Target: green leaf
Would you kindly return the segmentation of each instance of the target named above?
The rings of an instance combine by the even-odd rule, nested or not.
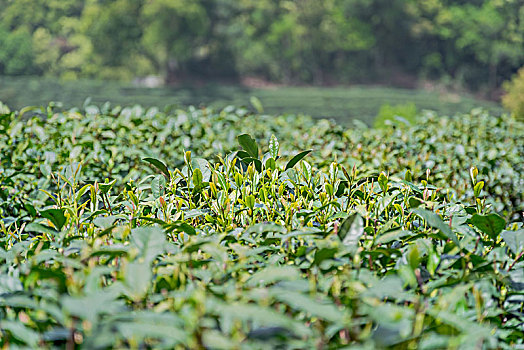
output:
[[[163,162],[159,160],[154,158],[147,157],[142,160],[149,163],[159,170],[160,170],[162,174],[164,174],[167,178],[169,182],[170,179],[170,175],[167,167]]]
[[[276,170],[276,162],[274,158],[271,157],[267,159],[264,165],[266,169]]]
[[[206,212],[202,210],[197,209],[193,209],[184,212],[184,217],[186,220],[189,219],[198,217],[203,216],[205,216]]]
[[[0,329],[7,331],[15,338],[20,341],[28,345],[34,349],[38,348],[39,336],[37,332],[19,322],[10,321],[6,320],[2,320],[0,323]]]
[[[437,268],[440,262],[440,258],[437,253],[433,250],[431,250],[428,256],[427,267],[428,270],[432,276],[434,275]]]
[[[202,187],[203,183],[203,176],[201,171],[197,168],[198,169],[194,169],[192,178],[194,187],[197,191]]]
[[[116,289],[109,291],[98,291],[88,295],[82,296],[64,296],[61,302],[63,307],[67,312],[68,314],[90,322],[94,324],[99,316],[106,314],[111,314],[119,311],[124,306],[124,302],[121,300],[117,300],[119,294]]]
[[[391,242],[397,240],[399,240],[404,237],[413,235],[412,231],[406,230],[393,230],[395,231],[391,231],[379,236],[376,240],[376,244],[382,244]]]
[[[80,204],[81,197],[89,190],[90,190],[91,186],[90,184],[85,184],[76,194],[76,202]]]
[[[363,296],[367,297],[371,297],[379,299],[383,299],[387,297],[396,298],[403,297],[405,292],[402,284],[402,280],[398,276],[390,275],[381,280],[376,280],[374,277],[370,279],[365,277],[362,273],[360,276],[365,282],[368,286],[368,289],[363,292]]]
[[[474,335],[475,339],[482,340],[486,338],[493,337],[493,333],[490,328],[488,324],[483,324],[469,320],[461,315],[445,310],[439,310],[439,308],[429,308],[425,311],[433,317],[443,324],[447,324],[455,328],[460,331],[468,333]],[[454,287],[457,288],[462,288],[460,287]]]
[[[248,195],[245,200],[246,206],[250,209],[252,210],[254,208],[255,202],[255,197],[252,195]]]
[[[105,183],[98,183],[98,188],[99,186],[100,191],[106,194],[107,194],[116,182],[116,179],[110,182],[109,183],[107,178]]]
[[[151,284],[151,281],[153,277],[153,273],[150,265],[146,262],[135,262],[127,263],[125,270],[125,279],[124,283],[129,296],[134,300],[139,300],[143,298],[147,293]]]
[[[338,249],[336,248],[330,248],[324,247],[319,249],[315,252],[314,263],[314,264],[319,265],[323,261],[328,259],[332,259],[338,251]]]
[[[54,235],[58,232],[53,228],[41,224],[35,223],[30,223],[25,227],[25,231],[29,232],[44,233],[52,235]]]
[[[426,221],[428,225],[439,230],[447,237],[453,241],[458,248],[460,245],[458,239],[455,233],[453,233],[449,226],[440,218],[440,216],[435,213],[425,209],[418,208],[411,211],[422,218]]]
[[[286,233],[287,231],[284,227],[275,223],[267,222],[261,222],[263,223],[258,223],[249,227],[246,231],[246,233],[251,234],[251,233],[260,234],[268,232]]]
[[[58,268],[53,268],[47,267],[43,264],[44,265],[36,265],[31,268],[31,276],[27,278],[34,278],[40,280],[52,280],[57,283],[58,287],[61,291],[65,291],[67,277],[65,273],[62,269]]]
[[[37,212],[33,205],[34,204],[28,203],[30,202],[25,202],[24,205],[24,207],[27,211],[30,216],[34,218],[37,216]]]
[[[263,113],[264,111],[263,106],[260,100],[255,96],[251,96],[250,99],[250,101],[252,105],[258,113]]]
[[[480,193],[484,186],[484,181],[479,181],[474,187],[474,194],[475,198],[479,197]]]
[[[262,167],[262,162],[258,159],[250,157],[245,157],[247,158],[242,158],[242,161],[247,164],[249,164],[254,163],[257,170],[257,171],[261,171]]]
[[[258,147],[256,141],[248,134],[242,134],[237,137],[238,142],[243,149],[253,158],[258,159]]]
[[[269,141],[269,151],[272,158],[276,160],[278,156],[279,150],[279,143],[275,135],[272,135]]]
[[[131,234],[131,242],[139,249],[140,255],[147,263],[151,263],[157,256],[164,253],[164,245],[166,240],[165,235],[162,230],[157,227],[149,226],[132,229]]]
[[[48,209],[40,212],[41,216],[50,220],[57,229],[59,231],[61,230],[65,223],[66,223],[67,219],[64,214],[66,210],[62,209],[56,209],[52,208],[54,209]]]
[[[381,215],[391,204],[395,198],[394,194],[390,195],[386,195],[382,197],[377,200],[375,205],[378,215]]]
[[[423,201],[420,199],[412,196],[408,198],[409,207],[412,208],[416,208],[423,204]]]
[[[151,188],[153,196],[156,199],[160,198],[164,193],[166,185],[166,182],[164,176],[160,175],[154,177],[151,183]]]
[[[497,214],[493,213],[488,215],[484,215],[474,214],[470,221],[471,223],[481,231],[486,234],[492,239],[496,239],[499,234],[505,229],[506,223],[504,219]]]
[[[0,295],[16,292],[24,290],[23,289],[22,283],[18,277],[7,274],[0,274]]]
[[[94,219],[93,222],[96,226],[102,228],[102,229],[106,229],[112,226],[119,217],[117,216],[106,216],[108,217],[103,216],[99,216]]]
[[[128,246],[116,245],[117,244],[109,246],[104,246],[94,251],[90,254],[90,257],[99,256],[106,256],[111,257],[124,256],[128,255],[129,251]]]
[[[51,167],[50,165],[46,163],[42,163],[41,165],[40,163],[40,170],[43,176],[47,178],[48,177],[51,175],[52,171]]]
[[[246,285],[254,287],[255,286],[263,286],[274,283],[278,281],[287,280],[296,280],[300,278],[300,273],[296,268],[289,266],[269,266],[257,272],[247,281]]]
[[[278,300],[286,304],[299,311],[302,311],[310,314],[316,317],[333,322],[343,322],[343,313],[332,303],[313,299],[301,293],[291,291],[280,288],[272,288],[271,294]]]
[[[203,343],[205,347],[209,349],[228,350],[235,348],[235,342],[230,338],[232,337],[225,336],[217,330],[211,330],[204,330],[202,337]]]
[[[236,302],[231,302],[227,303],[214,303],[210,308],[214,314],[233,319],[241,320],[245,322],[252,322],[257,324],[260,326],[278,326],[286,328],[300,336],[305,336],[311,333],[311,329],[307,327],[301,322],[299,322],[289,317],[282,313],[275,311],[274,309],[252,304],[243,304]]]
[[[175,231],[178,232],[183,232],[189,235],[195,235],[196,231],[194,227],[184,222],[176,222],[174,223],[165,225],[164,228],[166,232],[171,232]]]
[[[524,247],[524,229],[519,229],[521,230],[513,231],[502,231],[501,236],[504,241],[508,247],[512,250],[514,254],[519,254],[523,251]]]
[[[237,157],[243,160],[245,158],[252,158],[250,154],[248,152],[241,150],[236,153],[236,155]]]
[[[414,181],[413,180],[411,171],[408,169],[407,171],[406,169],[405,176],[405,181],[410,182]]]
[[[388,184],[388,179],[386,175],[382,172],[381,172],[378,178],[378,182],[383,193],[387,192]]]
[[[420,253],[418,248],[416,244],[413,244],[409,246],[406,257],[409,265],[413,271],[419,266],[420,260]]]
[[[298,162],[310,153],[313,151],[311,150],[305,150],[307,151],[303,151],[294,156],[286,165],[285,170],[287,170],[294,167]]]
[[[199,169],[202,175],[202,182],[209,182],[211,176],[211,172],[209,162],[206,160],[202,158],[193,158],[191,161],[191,165],[194,171],[197,169]]]
[[[162,346],[157,345],[154,347],[163,348],[174,348],[177,343],[187,343],[187,335],[184,330],[179,321],[174,315],[165,313],[158,313],[141,311],[128,315],[123,321],[116,323],[116,327],[125,339],[137,339],[143,341],[146,339],[156,339],[161,341]]]
[[[409,331],[412,327],[413,320],[415,312],[410,308],[401,305],[397,305],[386,303],[370,306],[365,309],[376,322],[380,328],[377,331],[384,328],[388,330],[387,336],[385,335],[376,339],[377,348],[390,348],[391,346],[409,335]]]
[[[360,238],[364,232],[364,223],[362,217],[358,213],[354,213],[345,219],[342,223],[339,229],[338,234],[344,245],[351,246],[356,246]]]

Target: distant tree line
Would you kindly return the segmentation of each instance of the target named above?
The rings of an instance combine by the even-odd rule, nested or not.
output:
[[[0,75],[48,75],[68,78],[87,77],[125,79],[152,74],[160,75],[168,82],[194,76],[228,78],[252,76],[283,83],[346,83],[382,81],[398,75],[454,82],[473,89],[491,91],[498,87],[524,64],[524,0],[223,0],[0,0]]]

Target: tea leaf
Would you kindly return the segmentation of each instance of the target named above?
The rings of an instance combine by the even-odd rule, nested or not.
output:
[[[292,168],[302,159],[310,153],[313,151],[311,150],[305,150],[307,151],[303,151],[294,156],[286,165],[285,170],[291,169]]]
[[[157,169],[170,181],[170,174],[167,167],[163,162],[159,160],[154,158],[146,157],[147,158],[143,158],[143,161],[147,162],[154,166]]]
[[[499,234],[505,229],[506,223],[504,219],[497,214],[493,213],[494,214],[482,215],[476,214],[470,219],[471,223],[481,231],[487,234],[491,239],[496,239]]]
[[[258,159],[258,147],[256,141],[248,134],[242,134],[237,137],[239,145],[250,155],[251,158]]]

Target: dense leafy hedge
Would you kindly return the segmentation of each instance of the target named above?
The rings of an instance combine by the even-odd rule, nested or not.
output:
[[[82,162],[84,176],[89,180],[117,179],[120,186],[130,180],[138,180],[147,170],[141,160],[145,157],[159,158],[173,169],[184,165],[184,151],[189,150],[205,159],[214,160],[237,148],[236,136],[247,131],[265,146],[272,134],[283,140],[281,154],[286,157],[300,149],[313,149],[314,166],[325,171],[334,159],[348,168],[356,166],[361,174],[378,174],[382,171],[402,177],[408,168],[416,180],[424,179],[429,168],[431,181],[438,186],[453,191],[456,200],[472,197],[469,172],[470,166],[477,166],[485,184],[484,190],[486,201],[497,212],[507,217],[522,212],[524,164],[521,160],[524,147],[524,124],[505,116],[493,117],[480,110],[453,118],[444,118],[428,113],[416,126],[408,127],[399,121],[398,125],[378,130],[367,128],[361,123],[347,129],[326,120],[316,121],[308,117],[291,115],[275,116],[250,114],[247,110],[230,107],[217,111],[206,109],[170,110],[162,112],[155,108],[145,109],[139,106],[130,108],[112,107],[108,104],[101,107],[87,106],[84,114],[77,110],[58,112],[51,108],[30,108],[2,116],[0,149],[4,158],[2,162],[7,178],[15,173],[23,182],[17,181],[17,187],[23,185],[23,195],[38,187],[45,189],[49,182],[47,174],[73,162]],[[39,198],[46,199],[45,195],[40,193]]]
[[[428,114],[419,126],[398,125],[378,131],[359,126],[348,130],[327,121],[314,121],[306,117],[253,115],[242,109],[167,111],[104,107],[87,106],[85,111],[56,111],[51,108],[3,112],[0,122],[0,262],[0,346],[44,347],[81,345],[86,348],[130,347],[181,348],[337,348],[344,346],[407,348],[512,348],[522,343],[524,267],[522,213],[523,124],[507,117],[494,118],[480,111],[449,119]]]

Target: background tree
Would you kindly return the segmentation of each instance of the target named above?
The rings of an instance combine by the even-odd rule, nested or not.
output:
[[[186,65],[191,59],[205,54],[206,47],[203,45],[209,28],[208,15],[200,0],[154,0],[148,2],[142,7],[141,16],[144,24],[142,41],[145,51],[151,59],[156,69],[165,77],[167,82],[175,80],[178,73],[184,72]]]
[[[126,79],[153,74],[162,76],[167,83],[186,78],[215,77],[234,79],[243,76],[255,76],[276,82],[293,83],[408,83],[412,85],[420,78],[446,82],[477,91],[497,93],[503,81],[509,79],[524,63],[524,3],[520,0],[323,0],[59,0],[0,0],[0,23],[2,34],[0,41],[0,75],[39,74],[71,78],[86,77]]]

